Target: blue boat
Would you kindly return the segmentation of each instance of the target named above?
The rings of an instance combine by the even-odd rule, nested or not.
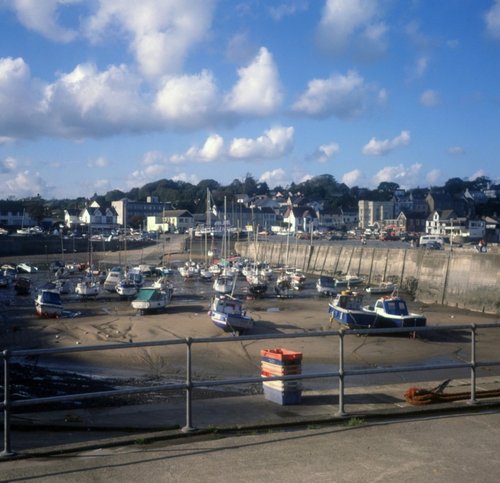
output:
[[[344,290],[331,299],[329,306],[330,321],[336,320],[340,324],[349,328],[355,329],[370,328],[374,327],[377,315],[372,312],[365,310],[363,306],[363,294],[359,292],[355,292],[348,290]]]
[[[226,332],[230,332],[234,334],[241,334],[246,332],[254,326],[254,322],[252,318],[248,316],[243,308],[242,301],[228,295],[218,295],[213,297],[209,312],[212,322],[218,327]]]
[[[365,306],[364,310],[375,317],[374,326],[378,328],[407,328],[424,327],[426,324],[426,317],[423,315],[409,312],[406,302],[402,298],[397,295],[392,295],[379,298],[374,305]]]

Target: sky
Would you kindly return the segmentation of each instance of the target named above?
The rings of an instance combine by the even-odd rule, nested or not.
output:
[[[226,186],[249,175],[272,188],[301,182],[326,173],[345,185],[372,188],[387,180],[406,188],[441,186],[450,178],[473,180],[481,175],[500,183],[500,0],[134,0],[0,0],[0,199],[40,196],[46,199],[89,197],[116,189],[126,191],[163,178],[194,183],[211,178]]]

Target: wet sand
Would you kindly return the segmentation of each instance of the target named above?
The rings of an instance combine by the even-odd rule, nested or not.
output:
[[[175,289],[172,301],[164,312],[140,316],[136,314],[129,301],[120,300],[116,294],[103,292],[94,300],[81,300],[75,295],[63,295],[64,315],[57,319],[38,318],[34,312],[33,295],[26,297],[15,296],[11,288],[0,292],[1,315],[0,336],[2,349],[69,347],[96,345],[107,346],[122,343],[199,338],[209,338],[214,341],[229,336],[213,325],[207,313],[213,291],[210,283],[198,282],[184,282],[178,274],[173,279]],[[304,365],[311,371],[334,367],[338,358],[338,341],[336,337],[320,338],[295,338],[284,340],[268,340],[223,342],[196,345],[193,349],[193,370],[195,375],[213,378],[244,375],[255,376],[259,373],[261,348],[284,347],[304,353]],[[294,334],[338,329],[338,325],[330,323],[328,315],[328,298],[318,296],[314,286],[316,277],[309,277],[305,289],[292,293],[289,299],[277,299],[270,288],[266,296],[256,299],[247,297],[245,283],[241,279],[236,288],[236,294],[246,300],[247,313],[255,320],[255,327],[249,335],[270,334]],[[185,370],[185,344],[176,346],[88,352],[47,359],[37,359],[37,363],[50,364],[95,375],[110,377],[139,375],[182,378]],[[440,360],[462,360],[468,356],[467,337],[459,335],[451,336],[431,335],[414,340],[404,336],[390,337],[346,337],[346,363],[355,366],[413,363]],[[498,317],[440,306],[419,304],[405,297],[412,311],[425,314],[428,325],[440,326],[500,322]],[[165,248],[158,245],[127,254],[129,264],[148,263],[157,264],[163,254],[170,264],[181,264],[186,258],[179,242]],[[482,337],[481,355],[496,357],[500,336],[490,332],[487,337]],[[96,253],[97,260],[108,265],[117,264],[119,253]],[[40,272],[33,276],[34,286],[40,286],[47,278],[48,272]],[[30,261],[37,263],[36,257],[30,257]]]

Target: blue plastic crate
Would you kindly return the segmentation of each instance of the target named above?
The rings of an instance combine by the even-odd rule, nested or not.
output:
[[[301,391],[283,391],[275,389],[270,387],[263,386],[265,398],[268,400],[277,403],[281,405],[289,405],[300,404],[301,400]]]

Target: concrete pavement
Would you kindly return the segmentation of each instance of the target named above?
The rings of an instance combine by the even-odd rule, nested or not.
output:
[[[338,392],[334,390],[304,391],[300,404],[283,406],[266,399],[263,394],[199,399],[193,399],[190,427],[186,427],[187,415],[185,397],[173,398],[166,403],[23,413],[12,417],[13,428],[10,448],[19,456],[39,456],[86,449],[108,447],[148,441],[187,438],[194,435],[274,428],[285,428],[321,424],[330,424],[371,420],[383,418],[422,417],[431,414],[458,411],[483,410],[500,407],[500,398],[478,399],[477,404],[471,406],[467,400],[450,403],[421,406],[410,406],[404,399],[404,393],[412,385],[431,389],[441,381],[419,384],[399,384],[346,388],[344,400],[344,414],[339,414]],[[476,391],[500,389],[500,377],[494,376],[479,379]],[[452,381],[446,390],[447,394],[470,390],[469,379]]]

